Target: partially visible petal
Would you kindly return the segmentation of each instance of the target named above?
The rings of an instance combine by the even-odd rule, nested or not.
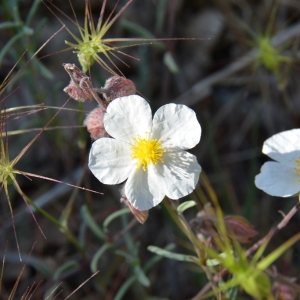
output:
[[[151,130],[152,120],[152,114],[151,109],[147,101],[141,97],[136,95],[127,96],[118,98],[114,100],[109,104],[107,108],[107,112],[104,116],[104,124],[105,128],[109,135],[115,138],[128,143],[132,143],[132,138],[136,137],[140,135],[145,138],[145,133],[149,134]]]
[[[164,188],[162,183],[159,177],[155,172],[153,165],[149,165],[146,171],[141,168],[132,172],[129,177],[125,185],[125,194],[130,203],[137,209],[143,211],[148,210],[157,205],[162,201],[165,195],[163,190]]]
[[[293,129],[276,134],[271,137],[265,141],[263,147],[262,152],[278,162],[294,167],[295,165],[295,161],[300,155],[300,129]]]
[[[169,198],[174,199],[178,199],[185,196],[189,194],[194,190],[196,185],[198,181],[201,170],[201,166],[199,165],[195,156],[185,151],[175,151],[169,152],[167,151],[164,156],[164,163],[158,164],[154,167],[157,169],[157,173],[161,174],[160,181],[165,193]]]
[[[294,169],[290,167],[280,163],[276,162],[266,162],[261,169],[261,173],[255,177],[255,185],[260,189],[269,194],[273,196],[284,197],[288,197],[294,195],[300,191],[300,177],[297,177]]]
[[[167,148],[171,147],[183,149],[188,149],[192,148],[198,144],[200,140],[201,134],[201,128],[196,116],[195,112],[191,109],[184,105],[168,104],[158,109],[154,116],[153,120],[152,131],[151,139],[157,139],[162,140],[162,146]]]
[[[130,144],[125,143],[114,139],[108,138],[102,138],[97,140],[93,143],[90,151],[89,160],[89,167],[91,171],[99,181],[105,184],[117,184],[122,182],[126,180],[131,172],[135,167],[135,162],[131,158]]]

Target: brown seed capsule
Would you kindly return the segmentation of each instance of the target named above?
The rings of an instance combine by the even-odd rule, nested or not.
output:
[[[70,83],[64,90],[70,97],[78,101],[83,101],[87,100],[91,101],[93,97],[98,103],[100,107],[104,110],[107,108],[108,103],[99,98],[97,92],[107,92],[100,89],[93,88],[92,82],[89,76],[84,73],[74,64],[64,63],[63,66],[69,75],[71,80]]]
[[[77,101],[83,102],[86,100],[92,101],[92,96],[90,92],[86,90],[81,89],[79,86],[71,82],[70,83],[70,84],[62,90],[65,92],[72,98],[76,100]]]
[[[65,63],[63,65],[65,69],[68,73],[70,77],[71,80],[68,86],[64,88],[64,92],[65,92],[72,98],[78,101],[83,101],[87,100],[91,101],[93,96],[92,95],[91,91],[88,89],[92,87],[89,77],[85,74],[77,67],[76,68],[75,64]]]
[[[106,91],[103,95],[106,101],[109,102],[117,98],[125,96],[133,95],[136,93],[136,89],[134,83],[130,80],[123,77],[118,76],[114,76],[107,79],[104,87],[103,90],[107,90]]]

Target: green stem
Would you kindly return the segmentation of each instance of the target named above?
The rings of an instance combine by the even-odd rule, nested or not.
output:
[[[200,249],[202,249],[203,248],[201,244],[197,238],[196,238],[189,225],[182,214],[177,212],[177,210],[173,200],[168,199],[178,218],[182,226],[181,227],[182,230],[189,239],[193,245],[196,253],[198,257],[200,260],[201,261],[203,256],[201,253]]]

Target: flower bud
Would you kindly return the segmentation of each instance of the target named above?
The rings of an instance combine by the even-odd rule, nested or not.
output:
[[[84,125],[88,126],[87,127],[88,132],[89,132],[92,139],[96,140],[103,137],[109,137],[109,136],[104,127],[104,123],[103,121],[104,115],[104,111],[99,107],[97,107],[89,113],[84,121]]]
[[[244,218],[240,216],[234,215],[230,216],[226,216],[224,219],[225,225],[229,233],[229,237],[231,237],[235,239],[240,243],[242,244],[246,243],[250,243],[252,238],[259,234],[258,233],[248,221]]]
[[[226,230],[226,234],[229,239],[238,241],[240,244],[250,243],[252,238],[256,236],[258,233],[251,224],[244,218],[240,216],[236,215],[224,216],[224,222]],[[197,218],[192,220],[193,230],[198,234],[203,234],[207,236],[213,236],[217,234],[219,235],[219,229],[217,225],[217,215],[215,209],[209,203],[205,205],[202,211],[197,214]]]
[[[93,64],[95,60],[93,56],[88,53],[89,52],[85,53],[84,52],[77,55],[78,59],[84,73],[86,73]]]
[[[104,95],[103,96],[107,102],[110,102],[115,99],[121,97],[126,96],[133,95],[136,93],[136,89],[134,83],[130,80],[123,77],[118,76],[114,76],[107,79],[103,88],[105,90],[107,90],[107,92],[102,94]]]
[[[128,200],[125,194],[125,185],[124,185],[121,191],[121,202],[123,202],[130,210],[136,219],[136,220],[142,224],[147,220],[148,216],[148,210],[142,211],[139,210],[132,206],[132,205]]]

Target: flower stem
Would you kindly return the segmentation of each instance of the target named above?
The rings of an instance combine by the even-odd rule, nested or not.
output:
[[[173,200],[169,199],[168,199],[170,204],[172,208],[175,212],[178,219],[176,222],[178,225],[178,220],[181,225],[182,226],[180,226],[183,232],[189,239],[193,245],[196,253],[201,262],[203,258],[202,251],[201,251],[203,247],[202,247],[201,243],[195,236],[190,227],[188,223],[184,217],[181,213],[178,213],[176,205],[175,205]],[[202,265],[201,263],[198,264]]]

